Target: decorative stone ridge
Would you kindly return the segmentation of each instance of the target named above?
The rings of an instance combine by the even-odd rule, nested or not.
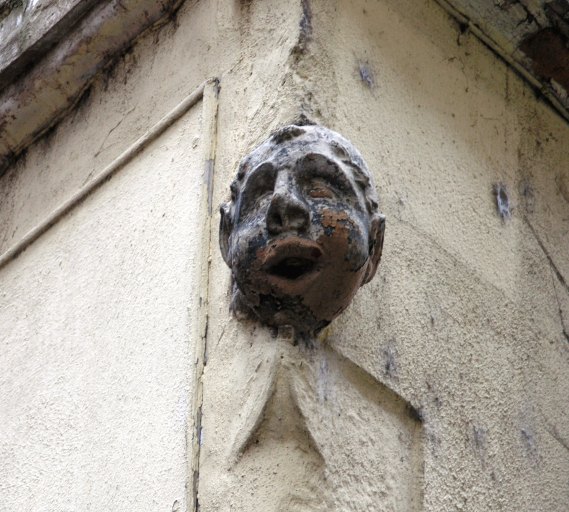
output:
[[[372,280],[382,254],[385,218],[378,210],[377,196],[372,177],[361,155],[351,143],[340,135],[322,126],[314,125],[291,125],[278,130],[243,159],[231,187],[231,200],[221,206],[220,245],[224,260],[232,271],[234,294],[231,308],[237,313],[250,314],[269,326],[291,325],[299,337],[312,337],[347,308],[359,287]]]

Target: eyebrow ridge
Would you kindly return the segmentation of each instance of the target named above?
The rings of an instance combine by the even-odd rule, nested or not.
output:
[[[315,173],[316,177],[328,179],[333,183],[343,187],[347,187],[357,195],[356,188],[339,164],[333,159],[323,154],[315,153],[311,153],[299,158],[296,163],[296,167],[300,175],[310,174],[303,168],[306,162],[312,160],[325,160],[327,166],[318,165],[313,169],[311,169],[310,173]]]
[[[273,162],[269,161],[265,161],[258,165],[248,172],[245,178],[244,186],[247,186],[248,182],[253,178],[255,178],[259,174],[266,174],[269,168],[273,172],[277,169]]]

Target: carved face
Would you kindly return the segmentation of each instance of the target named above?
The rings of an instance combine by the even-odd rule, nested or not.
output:
[[[319,126],[290,126],[279,131],[244,159],[232,188],[232,202],[221,207],[220,243],[225,260],[230,267],[238,290],[247,306],[265,323],[271,325],[292,325],[300,333],[315,333],[329,323],[347,307],[359,287],[373,277],[381,254],[384,219],[376,210],[375,192],[363,160],[350,143],[337,134]]]

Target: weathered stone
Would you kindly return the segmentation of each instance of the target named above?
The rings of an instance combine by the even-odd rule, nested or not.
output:
[[[568,54],[567,41],[569,34],[569,25],[567,19],[568,6],[566,0],[534,0],[530,1],[518,0],[435,0],[458,21],[462,32],[471,32],[478,37],[498,55],[519,72],[565,118],[569,119],[569,111],[567,65]]]

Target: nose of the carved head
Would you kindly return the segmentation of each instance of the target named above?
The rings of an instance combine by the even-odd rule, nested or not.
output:
[[[267,215],[267,228],[270,234],[278,234],[289,231],[293,231],[302,232],[307,230],[310,219],[310,214],[307,205],[298,198],[292,193],[275,192],[272,198]]]

